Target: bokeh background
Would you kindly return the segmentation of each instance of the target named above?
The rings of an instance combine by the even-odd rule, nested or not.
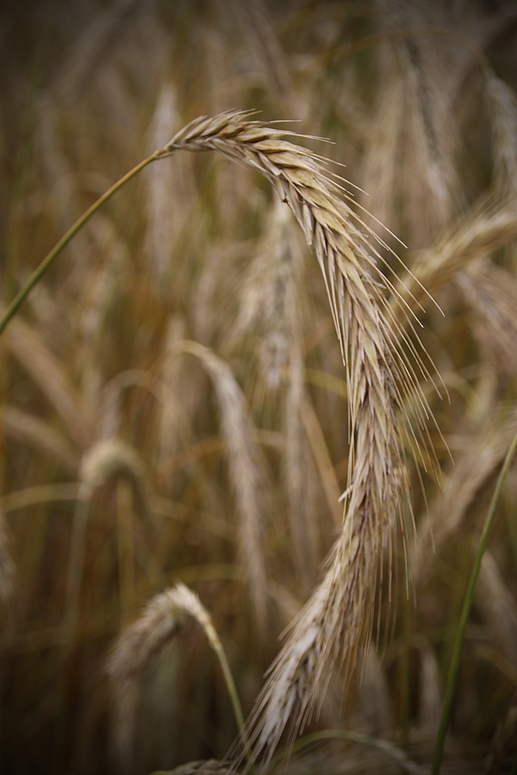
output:
[[[223,676],[201,628],[192,623],[140,668],[123,703],[105,668],[114,643],[149,598],[181,579],[201,596],[224,645],[245,713],[250,711],[282,632],[305,602],[342,518],[339,497],[347,485],[348,422],[345,375],[320,270],[290,213],[263,179],[213,154],[181,154],[149,166],[87,223],[31,294],[0,339],[0,771],[7,773],[145,773],[201,758],[222,758],[237,732]],[[439,396],[430,381],[423,386],[433,412],[423,457],[436,455],[442,474],[409,456],[415,527],[409,545],[413,591],[406,595],[403,548],[395,547],[390,623],[350,693],[342,700],[337,671],[316,726],[347,729],[390,740],[426,766],[431,760],[451,648],[479,532],[502,460],[516,430],[517,308],[517,7],[511,2],[248,0],[70,0],[24,0],[0,11],[0,298],[4,308],[68,226],[109,186],[193,118],[231,108],[258,109],[265,121],[297,119],[285,127],[332,141],[297,140],[343,165],[355,202],[375,216],[364,220],[423,282],[445,314],[422,293],[421,338],[443,381]],[[517,665],[517,476],[508,475],[468,626],[445,761],[451,771],[510,772],[515,761]],[[326,742],[292,758],[290,767],[305,772],[398,772],[399,765],[373,746]],[[388,251],[386,257],[401,278],[406,272]],[[253,547],[242,533],[253,525]]]

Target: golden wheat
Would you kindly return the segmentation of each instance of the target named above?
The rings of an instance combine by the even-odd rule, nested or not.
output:
[[[144,670],[153,656],[184,627],[187,617],[193,617],[207,633],[212,626],[210,618],[197,596],[182,583],[157,595],[148,603],[139,619],[123,631],[114,647],[107,663],[106,668],[114,689],[114,726],[117,749],[124,760],[128,760],[132,749],[134,724],[139,691],[137,677]]]
[[[269,760],[289,720],[297,732],[309,718],[328,669],[339,657],[343,663],[345,685],[351,680],[360,643],[369,644],[383,547],[392,545],[392,533],[398,520],[402,526],[401,509],[407,493],[400,416],[406,400],[414,401],[418,388],[414,371],[399,347],[398,329],[394,329],[383,293],[392,285],[379,268],[380,256],[360,230],[361,222],[339,193],[339,186],[328,176],[315,154],[282,138],[286,131],[268,127],[241,111],[228,111],[212,118],[200,117],[178,132],[156,156],[170,155],[180,150],[201,151],[216,150],[233,160],[258,170],[270,180],[283,200],[290,207],[303,229],[307,242],[314,247],[324,278],[347,374],[350,423],[350,445],[348,483],[342,529],[327,562],[324,577],[293,626],[289,638],[276,659],[248,724],[255,758],[264,750]]]
[[[240,547],[243,564],[250,588],[251,597],[255,607],[258,624],[262,629],[266,623],[268,594],[267,587],[267,574],[264,547],[265,522],[264,515],[266,507],[265,494],[267,477],[264,462],[252,440],[252,424],[247,412],[245,399],[228,365],[209,349],[196,342],[184,341],[176,344],[175,353],[187,352],[198,358],[212,379],[220,409],[223,432],[231,481],[235,493],[240,519]]]

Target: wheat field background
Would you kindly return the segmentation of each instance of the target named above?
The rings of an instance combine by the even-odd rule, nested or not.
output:
[[[149,162],[96,211],[59,254],[0,333],[0,773],[24,773],[279,772],[288,773],[517,773],[517,472],[511,466],[503,483],[468,614],[457,678],[447,682],[476,553],[499,473],[517,431],[517,6],[512,2],[249,0],[75,0],[25,1],[0,12],[0,228],[2,233],[0,316],[58,240],[105,191],[144,159]],[[452,706],[442,761],[436,753],[449,688]]]

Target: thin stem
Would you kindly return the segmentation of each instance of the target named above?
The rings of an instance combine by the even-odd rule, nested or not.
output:
[[[496,486],[484,524],[479,545],[464,601],[451,659],[445,692],[440,725],[437,738],[433,762],[432,775],[439,775],[442,761],[445,739],[449,725],[453,698],[458,676],[460,659],[465,635],[467,621],[473,598],[476,584],[479,574],[483,557],[487,544],[489,535],[494,519],[495,513],[501,494],[503,484],[514,458],[517,448],[517,433],[508,451],[497,482]]]
[[[226,656],[224,649],[217,633],[210,620],[205,627],[205,631],[209,640],[210,644],[218,659],[222,670],[232,705],[234,715],[245,754],[248,760],[250,760],[249,743],[246,733],[245,724],[241,706],[234,680]],[[254,772],[254,766],[250,763],[252,772]]]
[[[64,248],[98,209],[126,183],[151,162],[163,156],[164,152],[162,148],[139,163],[112,186],[94,203],[88,208],[63,236],[47,255],[30,277],[25,286],[21,289],[7,308],[0,321],[0,336],[8,323],[32,289],[38,282],[49,267]]]

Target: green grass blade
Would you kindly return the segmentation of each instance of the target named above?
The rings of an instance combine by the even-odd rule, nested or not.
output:
[[[494,519],[495,513],[501,494],[503,484],[513,461],[517,448],[517,433],[508,451],[496,485],[485,521],[463,605],[455,641],[446,685],[440,725],[437,738],[433,762],[432,775],[439,775],[441,767],[445,740],[450,720],[453,698],[457,680],[461,655],[468,617],[472,603],[476,584],[479,574],[483,557],[487,544],[489,535]]]

